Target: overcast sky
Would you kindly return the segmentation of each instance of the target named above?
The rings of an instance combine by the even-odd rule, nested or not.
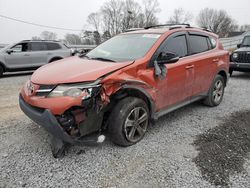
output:
[[[0,0],[0,15],[3,15],[39,24],[74,29],[90,29],[86,23],[87,16],[92,12],[97,11],[106,0]],[[158,15],[160,22],[165,23],[171,15],[175,8],[182,8],[196,16],[202,8],[208,7],[213,8],[224,9],[240,24],[250,24],[250,5],[249,0],[239,0],[235,1],[225,0],[159,0],[161,11]],[[8,20],[0,17],[0,43],[11,43],[25,39],[29,39],[33,36],[39,36],[42,31],[46,30],[58,33],[58,38],[62,38],[68,31],[63,31],[44,28],[29,25]],[[140,4],[142,0],[137,0]]]

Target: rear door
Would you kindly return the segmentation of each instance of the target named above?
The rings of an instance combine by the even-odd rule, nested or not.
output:
[[[6,53],[5,56],[5,61],[8,68],[15,69],[19,69],[23,68],[30,67],[32,66],[31,57],[31,53],[29,49],[30,48],[28,43],[27,42],[24,42],[17,44],[10,48],[13,51],[10,53]]]
[[[192,93],[193,75],[193,69],[192,61],[188,57],[187,36],[187,32],[177,32],[168,37],[166,40],[161,46],[159,52],[171,52],[176,54],[181,58],[178,62],[171,64],[165,65],[167,69],[167,74],[165,79],[157,81],[158,88],[158,96],[157,105],[161,109],[168,108],[172,106],[182,102],[188,100]]]
[[[194,76],[193,91],[192,95],[194,96],[206,94],[207,93],[209,89],[214,76],[213,71],[213,66],[215,65],[216,57],[217,54],[212,52],[212,45],[209,36],[207,36],[201,33],[197,32],[190,32],[189,35],[188,39],[189,49],[189,57],[192,58],[193,63],[194,67]]]
[[[34,67],[39,66],[41,66],[47,63],[47,55],[48,57],[47,52],[48,54],[47,49],[47,47],[44,42],[31,42],[30,45],[31,46],[32,58],[31,57],[32,64]]]

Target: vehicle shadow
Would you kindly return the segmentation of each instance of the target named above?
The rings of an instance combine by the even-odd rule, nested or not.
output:
[[[30,72],[22,72],[8,73],[4,74],[1,78],[0,76],[0,80],[2,78],[14,77],[25,76],[30,75],[34,72],[32,71],[28,71]]]
[[[231,78],[235,79],[239,79],[250,80],[250,72],[236,72],[238,73],[233,73],[232,77]]]

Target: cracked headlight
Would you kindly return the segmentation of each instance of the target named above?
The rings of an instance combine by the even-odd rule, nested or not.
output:
[[[58,97],[67,96],[75,98],[80,97],[84,100],[91,98],[93,94],[93,90],[100,87],[101,86],[100,84],[96,84],[96,82],[89,84],[66,84],[58,85],[53,91],[52,90],[48,96],[49,97]]]

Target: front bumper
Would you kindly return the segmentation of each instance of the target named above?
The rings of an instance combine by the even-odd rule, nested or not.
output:
[[[19,99],[19,104],[21,109],[28,117],[41,126],[48,132],[53,136],[67,143],[71,143],[72,144],[76,142],[67,132],[66,133],[62,127],[61,127],[56,118],[48,109],[42,110],[39,109],[32,106],[25,102],[22,96],[20,94]]]
[[[241,63],[231,62],[230,64],[230,68],[231,70],[235,70],[238,71],[236,70],[242,71],[240,70],[245,71],[243,70],[247,71],[250,71],[250,63]]]

